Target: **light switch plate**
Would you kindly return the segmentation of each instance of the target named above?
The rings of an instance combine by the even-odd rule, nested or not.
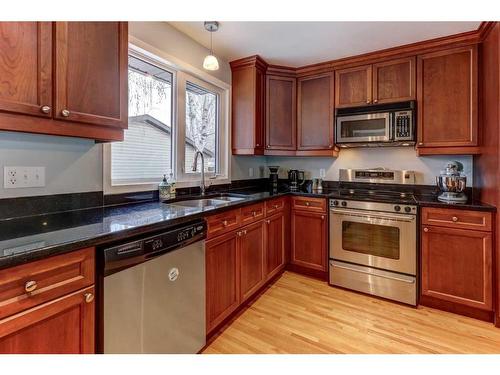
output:
[[[4,188],[20,188],[43,187],[45,186],[45,167],[38,167],[16,166],[4,166]]]

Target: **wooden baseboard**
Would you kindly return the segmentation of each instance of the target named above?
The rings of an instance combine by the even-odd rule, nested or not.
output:
[[[328,281],[329,279],[329,275],[328,271],[323,271],[312,269],[306,267],[300,266],[293,264],[287,264],[286,266],[286,270],[297,273],[312,277],[319,279],[323,281]]]
[[[493,311],[488,311],[475,308],[458,304],[453,302],[445,301],[435,298],[427,296],[421,295],[419,301],[419,305],[425,306],[462,315],[481,320],[489,322],[494,322],[494,315]]]

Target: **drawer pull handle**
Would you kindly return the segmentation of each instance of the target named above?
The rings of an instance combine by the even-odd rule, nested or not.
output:
[[[94,299],[94,295],[91,293],[86,293],[85,295],[84,293],[85,302],[87,303],[91,303]]]
[[[454,216],[453,215],[452,220],[453,222],[457,222],[458,221],[458,217]]]
[[[278,209],[279,206],[276,204],[274,205],[273,206],[274,209]]]
[[[42,106],[40,110],[41,110],[42,113],[46,114],[50,113],[51,109],[51,107],[46,105]]]
[[[423,231],[427,233],[429,230],[428,228],[424,228]]]
[[[61,115],[64,117],[69,117],[70,115],[70,111],[66,109],[64,109],[61,111]]]
[[[306,207],[307,206],[310,206],[310,202],[305,202]]]
[[[254,218],[257,214],[257,212],[256,211],[252,211],[252,215]]]
[[[33,280],[29,281],[28,280],[25,284],[25,291],[29,293],[32,292],[37,289],[37,282]]]
[[[225,219],[222,223],[222,224],[225,228],[228,224],[228,221],[226,220]]]

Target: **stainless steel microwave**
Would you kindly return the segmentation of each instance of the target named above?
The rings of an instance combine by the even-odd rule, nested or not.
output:
[[[336,110],[335,125],[336,144],[342,147],[362,147],[385,146],[410,146],[415,144],[415,101],[404,102],[353,108],[341,108]]]

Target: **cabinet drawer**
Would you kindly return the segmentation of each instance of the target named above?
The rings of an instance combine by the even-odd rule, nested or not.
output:
[[[326,199],[320,198],[298,197],[293,197],[293,209],[300,210],[305,210],[313,212],[326,212]]]
[[[279,199],[275,199],[266,201],[266,216],[269,216],[275,214],[275,213],[283,211],[285,207],[286,198],[277,198]]]
[[[211,216],[207,218],[207,238],[212,238],[221,234],[226,233],[240,226],[240,209],[236,209]]]
[[[492,231],[492,217],[490,212],[472,211],[455,209],[427,208],[422,208],[422,224],[427,225],[431,225],[454,228],[468,229],[472,229],[484,231]]]
[[[241,225],[244,225],[249,224],[255,222],[264,218],[264,204],[262,203],[258,203],[241,208]]]
[[[0,319],[11,315],[88,286],[94,284],[94,273],[95,261],[94,248],[87,248],[74,252],[60,255],[18,266],[0,271]]]

